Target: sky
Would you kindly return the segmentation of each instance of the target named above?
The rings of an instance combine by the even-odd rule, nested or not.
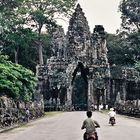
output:
[[[116,33],[116,30],[120,28],[121,21],[120,17],[121,15],[122,14],[118,12],[118,7],[121,0],[78,0],[78,2],[83,10],[87,19],[90,29],[90,30],[92,33],[95,26],[96,25],[103,25],[105,29],[106,32],[111,33]],[[58,21],[58,24],[62,25],[66,33],[68,26],[68,20],[69,22],[68,18],[66,21],[62,20]]]

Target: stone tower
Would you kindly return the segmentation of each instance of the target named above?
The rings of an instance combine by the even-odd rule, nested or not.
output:
[[[51,35],[51,44],[52,56],[55,56],[60,59],[64,58],[65,54],[66,44],[66,37],[63,29],[62,26],[58,26],[52,30]]]
[[[81,60],[79,61],[86,62],[87,60],[88,55],[89,57],[89,47],[91,46],[91,42],[90,41],[91,35],[88,24],[87,20],[82,9],[79,4],[78,4],[69,22],[69,25],[67,35],[67,39],[68,45],[67,43],[68,51],[68,57],[69,57],[71,61],[76,61]]]
[[[107,50],[106,43],[105,34],[104,27],[101,25],[95,25],[95,28],[94,29],[91,37],[92,51],[93,55],[92,53],[92,58],[94,59],[92,63],[94,63],[96,65],[107,65],[108,63],[107,54]]]
[[[105,33],[104,29],[102,25],[96,25],[94,29],[93,28],[93,33],[91,34],[88,24],[88,22],[83,11],[79,4],[78,4],[69,22],[69,25],[67,35],[67,55],[70,61],[73,65],[73,71],[70,72],[69,75],[73,75],[74,67],[75,69],[78,63],[78,62],[82,63],[84,67],[89,69],[88,82],[88,90],[86,94],[87,102],[87,103],[89,107],[91,103],[97,103],[105,102],[106,98],[107,97],[102,97],[102,101],[96,94],[99,91],[101,95],[105,95],[102,93],[110,90],[103,90],[108,88],[109,87],[105,87],[104,78],[109,75],[109,66],[107,56],[107,50],[105,37]],[[72,86],[69,81],[69,83],[70,91],[72,91]],[[68,92],[69,95],[72,95],[72,93]],[[70,77],[73,78],[69,76],[70,81],[71,81]],[[71,64],[70,67],[72,67]],[[68,99],[71,100],[71,98]]]

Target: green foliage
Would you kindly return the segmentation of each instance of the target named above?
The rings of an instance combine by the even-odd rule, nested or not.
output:
[[[15,99],[16,100],[22,100],[26,102],[27,102],[32,99],[32,95],[34,91],[36,84],[37,79],[36,78],[32,72],[32,71],[29,70],[20,65],[12,63],[11,61],[8,61],[8,57],[6,56],[0,55],[0,94],[2,95],[6,95]]]
[[[140,42],[140,0],[121,0],[121,2],[119,8],[120,12],[122,13],[121,17],[122,21],[120,33],[121,37],[123,37],[123,45],[121,46],[120,42],[117,44],[115,45],[121,47],[120,51],[124,49],[123,54],[125,54],[126,55],[122,55],[122,60],[125,59],[125,61],[123,61],[127,64],[131,64],[129,65],[134,66],[136,61],[139,61],[140,59],[140,50],[139,46]],[[120,38],[119,40],[121,40]]]
[[[48,42],[46,44],[46,38],[42,37],[41,33],[42,29],[45,29],[43,27],[47,28],[48,33],[50,31],[49,30],[56,26],[55,20],[56,16],[60,18],[60,15],[69,15],[73,9],[77,0],[3,0],[5,1],[0,1],[0,7],[1,11],[0,16],[0,29],[2,33],[0,31],[0,36],[3,40],[0,43],[4,44],[4,49],[3,49],[6,53],[6,54],[10,55],[10,58],[13,57],[16,63],[23,64],[29,68],[34,68],[31,70],[35,70],[35,67],[36,63],[40,63],[43,62],[43,56],[45,59],[50,52],[49,47],[45,47],[49,45],[49,38],[47,34],[47,40]],[[36,52],[35,53],[35,58],[32,59],[29,57],[28,60],[27,62],[26,59],[20,58],[25,55],[26,57],[29,56],[33,56],[32,52]],[[29,62],[28,64],[29,59],[34,61],[30,62],[32,66],[28,66]],[[37,38],[35,37],[35,33],[37,33]],[[26,30],[25,27],[30,27]],[[30,51],[31,55],[27,52]],[[36,54],[39,54],[38,57]],[[30,31],[34,30],[34,32]]]
[[[14,31],[14,29],[16,29],[18,27],[22,27],[26,20],[25,21],[26,17],[22,12],[20,12],[19,8],[20,8],[24,0],[2,0],[0,3],[0,7],[1,11],[0,16],[1,14],[0,19],[0,25],[3,29],[4,30]]]
[[[136,61],[135,66],[134,66],[136,70],[138,70],[140,73],[140,61]]]
[[[119,8],[122,14],[121,16],[122,22],[122,26],[124,30],[130,33],[131,32],[133,32],[140,29],[140,0],[122,0],[120,4]]]
[[[123,47],[122,48],[122,43],[118,36],[117,36],[113,34],[107,34],[106,38],[107,40],[108,55],[108,59],[110,64],[113,65],[113,64],[120,65],[125,63],[124,57],[125,55],[125,51]]]
[[[56,26],[56,21],[55,19],[57,14],[58,18],[60,15],[65,15],[65,16],[70,14],[72,9],[73,9],[75,5],[77,0],[40,0],[35,0],[29,1],[31,0],[27,0],[23,2],[23,7],[26,7],[28,15],[29,15],[27,19],[28,19],[28,22],[32,29],[33,28],[38,34],[39,50],[39,64],[43,65],[42,64],[44,63],[43,54],[42,42],[40,41],[40,37],[43,27],[44,25],[48,31],[55,26]]]
[[[114,64],[118,65],[133,66],[136,60],[138,59],[139,55],[139,50],[138,43],[139,45],[137,38],[137,34],[136,36],[133,34],[131,34],[127,37],[129,38],[122,38],[119,33],[119,35],[109,34],[107,34],[106,38],[107,38],[108,57],[109,62],[112,66]]]
[[[113,64],[117,65],[124,66],[134,67],[135,63],[135,62],[140,60],[140,46],[139,48],[140,40],[140,0],[121,0],[121,2],[119,6],[119,9],[122,14],[121,15],[122,22],[121,24],[121,28],[117,35],[113,34],[106,34],[108,53],[108,58],[109,62],[112,66]]]
[[[131,48],[129,48],[131,55],[131,56],[136,62],[136,60],[140,60],[140,45],[139,47],[140,41],[140,31],[136,31],[138,32],[131,33],[128,37],[127,39],[129,43],[129,47]]]
[[[5,31],[2,33],[1,37],[4,44],[3,47],[2,53],[10,56],[10,59],[14,62],[16,62],[15,57],[15,49],[18,53],[18,63],[24,66],[25,67],[30,69],[35,72],[36,68],[36,66],[38,63],[38,38],[37,34],[30,29],[28,28],[17,28],[15,32]],[[50,39],[49,35],[45,34],[41,34],[41,39],[40,39],[42,43],[43,49],[44,58],[47,59],[50,55],[50,50],[49,45],[50,47]]]
[[[29,43],[28,41],[28,46],[26,47],[20,47],[19,52],[19,64],[23,65],[25,67],[31,69],[34,73],[36,70],[36,65],[39,63],[38,58],[38,39],[36,38],[35,37],[33,41],[32,39]],[[43,48],[44,59],[47,60],[48,56],[49,58],[51,54],[50,43],[50,36],[46,34],[41,34],[41,40]]]

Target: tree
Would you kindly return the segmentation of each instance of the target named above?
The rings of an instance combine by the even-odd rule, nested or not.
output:
[[[7,56],[0,55],[0,89],[0,95],[8,95],[6,96],[11,97],[16,100],[21,100],[27,102],[31,100],[32,98],[33,93],[36,85],[37,79],[34,75],[33,72],[20,65],[13,63],[10,61],[9,61]]]
[[[131,33],[128,37],[127,39],[129,43],[129,50],[131,54],[131,57],[135,60],[140,60],[140,45],[139,47],[140,41],[140,31],[136,31],[138,32]]]
[[[3,53],[5,53],[14,58],[14,62],[18,64],[19,62],[19,54],[24,52],[19,52],[22,50],[28,48],[30,48],[30,44],[34,41],[35,41],[37,37],[35,32],[32,32],[31,29],[27,28],[19,27],[13,32],[9,31],[5,31],[2,33],[3,45]],[[14,53],[14,57],[13,55]],[[26,55],[25,53],[24,55]]]
[[[129,53],[126,52],[128,52],[127,41],[126,43],[125,39],[120,38],[119,35],[111,34],[106,34],[107,43],[108,53],[108,59],[110,64],[113,65],[113,64],[118,65],[125,65],[129,62],[131,61],[127,61],[127,56],[125,55]]]
[[[23,6],[22,7],[23,1],[23,0],[12,0],[7,1],[7,0],[0,3],[1,14],[0,19],[0,27],[1,31],[0,32],[0,36],[1,40],[0,43],[2,47],[2,53],[10,56],[10,58],[13,62],[21,64],[26,67],[34,71],[35,73],[35,68],[38,63],[38,56],[36,52],[38,52],[37,48],[39,43],[38,42],[38,38],[37,33],[30,28],[26,26],[27,20],[27,15],[28,10]],[[41,42],[44,49],[43,52],[45,55],[45,57],[48,57],[50,55],[49,42],[50,38],[48,34],[41,34],[40,37]]]
[[[21,43],[18,42],[17,37],[20,37],[21,33],[21,30],[25,29],[25,27],[32,29],[36,32],[37,32],[38,38],[36,42],[36,46],[38,46],[39,58],[39,63],[41,64],[45,63],[43,61],[43,44],[44,44],[41,36],[42,32],[42,30],[46,28],[49,29],[56,25],[55,21],[56,17],[60,17],[60,15],[63,15],[68,16],[72,11],[74,7],[77,0],[2,0],[0,3],[0,7],[1,11],[0,16],[0,29],[1,27],[3,31],[2,35],[5,31],[9,33],[11,37],[11,42],[14,38],[15,39],[12,43],[12,45],[14,41],[13,49],[15,53],[15,62],[18,63],[18,56],[19,50]]]
[[[140,29],[140,0],[122,0],[120,4],[119,9],[121,11],[122,15],[121,14],[122,23],[121,25],[123,29],[129,33],[132,32],[136,31]]]
[[[19,49],[22,45],[22,47],[27,44],[26,42],[29,36],[26,37],[26,32],[30,33],[30,30],[24,28],[24,26],[26,22],[26,13],[25,11],[21,6],[24,0],[2,0],[0,3],[1,14],[0,15],[0,25],[2,32],[1,31],[1,36],[4,47],[6,47],[7,43],[8,43],[8,47],[11,47],[11,50],[14,51],[15,63],[18,63],[18,57]]]
[[[125,60],[128,64],[128,62],[133,66],[134,66],[136,61],[139,61],[140,57],[139,55],[140,51],[139,47],[140,39],[140,0],[122,0],[120,4],[119,9],[121,11],[122,15],[121,17],[122,21],[121,27],[122,27],[120,31],[120,35],[123,37],[123,41],[126,47],[124,48],[126,48],[125,52],[125,56],[126,60]]]
[[[38,53],[37,46],[38,38],[36,32],[31,31],[31,29],[29,28],[23,28],[21,29],[20,29],[16,32],[12,33],[7,31],[3,32],[2,36],[1,37],[3,41],[3,48],[2,53],[10,56],[11,61],[22,65],[27,68],[30,69],[35,72],[36,70],[36,66],[38,63]],[[50,55],[50,36],[46,34],[41,34],[42,45],[44,49],[43,52],[45,54],[44,58],[47,59]]]
[[[55,22],[55,17],[60,15],[64,15],[66,16],[70,14],[72,9],[73,9],[77,0],[25,0],[23,4],[24,7],[27,8],[28,14],[29,14],[28,19],[30,25],[36,30],[38,34],[38,38],[39,56],[39,62],[42,66],[43,62],[44,64],[43,60],[43,56],[42,45],[40,36],[44,26],[49,27],[49,28],[56,25]]]
[[[38,42],[38,39],[36,38],[33,39],[32,37],[32,40],[28,41],[28,45],[25,47],[20,47],[19,52],[19,64],[20,64],[29,69],[30,69],[34,72],[36,72],[36,67],[39,62],[38,59],[38,49],[37,49],[38,47],[36,42]],[[50,40],[50,36],[47,34],[41,34],[41,37],[43,49],[44,59],[47,60],[51,55]]]

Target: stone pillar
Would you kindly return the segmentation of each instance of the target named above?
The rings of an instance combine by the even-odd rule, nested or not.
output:
[[[71,83],[67,89],[67,95],[66,108],[67,111],[71,111],[72,107],[72,86]]]
[[[106,104],[108,104],[110,100],[110,79],[108,77],[105,82],[106,86],[105,85],[106,91]]]
[[[113,99],[112,99],[114,102],[115,90],[115,80],[113,80],[112,83],[112,91]]]
[[[106,89],[104,89],[103,93],[104,91],[103,96],[103,108],[106,109],[107,100],[106,102],[107,98]]]
[[[90,80],[88,80],[88,91],[87,104],[88,107],[87,108],[89,111],[93,100],[92,99],[92,81]]]
[[[91,86],[90,84],[91,90],[90,89],[91,95],[91,100],[93,104],[95,104],[94,93],[93,80],[92,78],[91,80]]]
[[[122,94],[123,100],[125,103],[126,99],[126,80],[124,80],[124,82],[122,84],[122,91],[123,93]]]

